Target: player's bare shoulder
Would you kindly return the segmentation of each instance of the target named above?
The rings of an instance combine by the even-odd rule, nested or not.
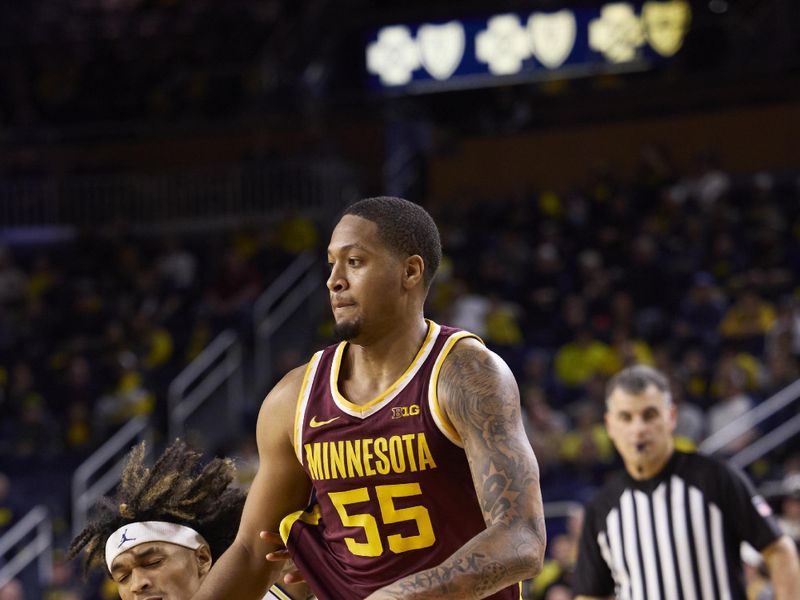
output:
[[[465,338],[458,341],[444,361],[438,383],[438,396],[447,413],[456,418],[460,415],[465,417],[465,411],[473,410],[483,405],[482,411],[488,409],[493,405],[510,402],[518,407],[519,393],[515,379],[510,369],[504,361],[475,338]]]
[[[307,363],[291,370],[283,376],[267,395],[262,403],[258,418],[259,422],[258,428],[261,432],[266,426],[272,431],[278,429],[290,433],[293,425],[298,399],[303,383],[307,368]]]
[[[276,408],[278,403],[294,403],[298,397],[308,365],[303,364],[287,372],[270,391],[264,401],[274,408]]]

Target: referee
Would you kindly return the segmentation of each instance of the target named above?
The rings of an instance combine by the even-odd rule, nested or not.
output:
[[[800,600],[800,565],[793,541],[780,532],[764,499],[756,495],[749,480],[726,464],[708,457],[675,451],[672,438],[676,417],[666,377],[652,368],[639,365],[622,370],[609,381],[606,396],[606,428],[624,462],[625,471],[609,481],[586,508],[573,587],[577,600],[614,597],[626,600],[746,600],[739,544],[747,542],[759,550],[769,570],[775,600]]]

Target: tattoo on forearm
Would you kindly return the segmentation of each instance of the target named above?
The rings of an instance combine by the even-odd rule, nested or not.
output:
[[[480,572],[480,576],[474,591],[478,599],[487,594],[493,592],[496,587],[505,577],[508,571],[500,562],[492,562],[482,568]]]
[[[492,560],[484,554],[476,552],[464,557],[458,557],[440,566],[412,575],[401,580],[392,585],[390,590],[384,590],[385,594],[393,598],[402,599],[414,594],[424,591],[434,598],[444,594],[455,592],[464,592],[463,581],[460,587],[455,580],[464,573],[474,577],[474,582],[471,589],[466,591],[470,598],[481,598],[489,593],[493,592],[509,571],[500,563]]]

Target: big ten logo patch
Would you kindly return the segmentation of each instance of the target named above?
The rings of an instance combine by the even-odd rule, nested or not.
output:
[[[416,404],[408,406],[396,407],[392,408],[392,419],[396,419],[404,417],[415,416],[420,414],[420,406]]]

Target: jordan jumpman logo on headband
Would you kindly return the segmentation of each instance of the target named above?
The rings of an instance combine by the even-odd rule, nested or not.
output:
[[[128,529],[124,529],[122,533],[120,542],[118,546],[118,548],[122,546],[125,542],[131,541],[135,541],[137,539],[135,538],[128,538],[126,534]]]

